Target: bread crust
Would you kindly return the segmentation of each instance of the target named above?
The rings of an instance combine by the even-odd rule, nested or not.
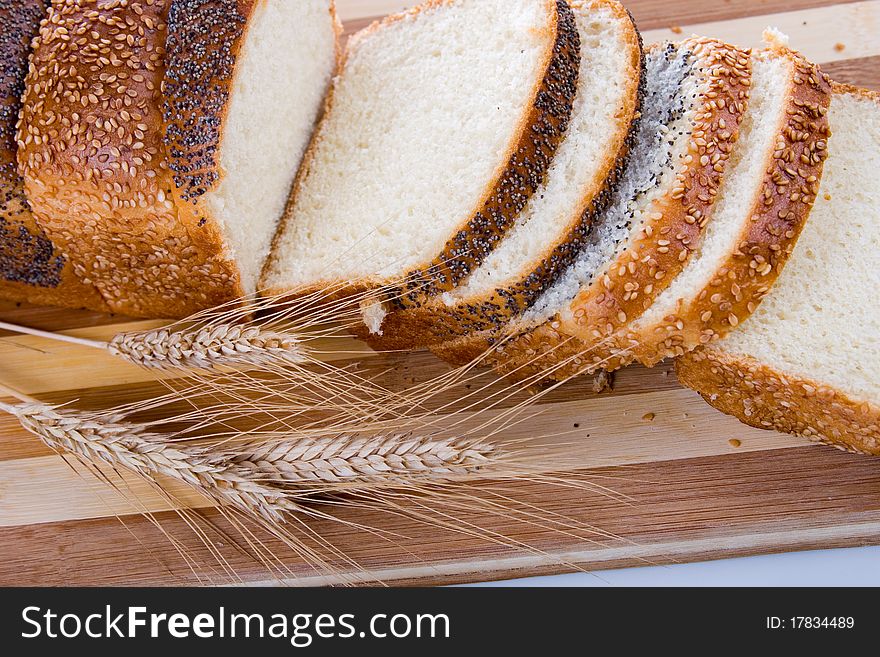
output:
[[[135,316],[178,317],[231,300],[241,294],[234,263],[226,261],[214,226],[195,225],[179,215],[173,194],[175,183],[168,165],[162,113],[162,97],[168,12],[173,0],[109,4],[86,0],[55,1],[36,41],[32,66],[28,77],[19,140],[19,162],[37,220],[50,236],[64,247],[81,278],[95,284],[113,311]]]
[[[751,69],[748,52],[717,40],[695,37],[685,41],[706,78],[706,90],[694,115],[694,124],[683,165],[676,175],[676,182],[654,205],[640,233],[589,284],[581,289],[564,316],[559,315],[536,327],[498,342],[499,336],[484,335],[457,344],[470,356],[481,346],[492,347],[486,359],[501,372],[517,378],[531,377],[563,380],[599,369],[613,369],[619,365],[613,339],[627,327],[630,320],[640,315],[685,267],[711,216],[716,193],[748,102]],[[439,352],[449,354],[450,348],[446,347]]]
[[[553,17],[552,38],[548,38],[543,77],[535,83],[534,103],[527,108],[504,160],[474,211],[434,259],[393,280],[372,276],[342,284],[335,280],[316,281],[292,290],[273,282],[273,255],[266,261],[261,279],[264,296],[302,297],[330,288],[337,290],[336,296],[354,296],[372,289],[377,299],[382,299],[399,309],[418,306],[437,294],[453,289],[472,269],[479,265],[505,231],[511,227],[520,210],[541,183],[554,153],[562,139],[572,110],[579,66],[579,38],[571,10],[565,0],[542,0]],[[344,75],[346,62],[359,41],[390,25],[458,1],[454,0],[429,0],[411,9],[378,20],[351,38],[342,56],[339,71]],[[297,195],[308,176],[323,127],[319,125],[293,188],[292,195],[273,242],[271,253],[275,254],[291,221]],[[332,112],[335,85],[329,90],[324,116]]]
[[[46,16],[48,0],[3,0],[0,4],[0,30],[4,36],[0,40],[0,298],[18,302],[88,308],[104,312],[108,309],[95,288],[80,281],[75,275],[68,259],[40,228],[33,217],[17,167],[16,126],[20,112],[31,42],[38,32],[41,20]]]
[[[436,297],[418,306],[392,312],[384,319],[381,336],[362,329],[359,335],[377,350],[396,350],[429,346],[450,341],[474,332],[500,329],[514,317],[527,310],[576,258],[598,216],[608,205],[617,182],[626,164],[645,90],[645,66],[641,37],[630,14],[615,0],[573,0],[569,3],[576,12],[607,8],[629,27],[624,39],[629,49],[629,63],[616,131],[597,171],[605,172],[603,179],[596,179],[583,195],[578,208],[572,214],[563,232],[550,237],[540,259],[504,286],[461,301],[451,307]]]
[[[691,298],[679,300],[678,311],[654,324],[631,330],[616,343],[615,347],[630,354],[648,367],[667,357],[679,356],[695,348],[718,340],[751,315],[770,290],[787,262],[806,223],[818,192],[830,134],[827,114],[831,99],[831,83],[820,70],[797,53],[778,45],[756,56],[777,57],[788,59],[791,71],[784,119],[777,132],[774,151],[766,153],[763,183],[750,208],[751,219],[741,232],[735,250],[729,253],[708,284]]]
[[[180,317],[239,298],[244,294],[239,271],[218,218],[208,212],[201,198],[221,180],[219,155],[237,62],[252,14],[265,0],[132,0],[123,4],[91,0],[56,0],[36,42],[33,65],[28,77],[19,142],[19,162],[38,223],[68,253],[79,276],[97,286],[111,310],[133,316]]]
[[[880,407],[867,401],[854,399],[839,390],[810,379],[788,374],[763,364],[753,358],[728,354],[710,346],[696,350],[676,360],[676,372],[681,383],[697,392],[711,405],[751,426],[799,435],[846,451],[869,455],[880,455]]]
[[[203,199],[207,193],[217,188],[224,175],[219,156],[223,133],[230,106],[229,99],[236,72],[235,66],[251,25],[253,13],[266,0],[173,0],[169,12],[163,115],[170,168],[174,175],[174,194],[179,216],[189,230],[191,239],[206,250],[223,249],[225,240],[220,221],[214,217]],[[342,55],[340,41],[344,29],[336,11],[335,0],[330,0],[329,7],[336,36],[336,69],[340,64]],[[229,272],[235,276],[236,296],[244,295],[237,269]],[[303,158],[303,163],[311,157],[313,137]],[[224,249],[222,255],[228,261],[232,256]],[[303,170],[303,165],[298,171],[294,184]]]

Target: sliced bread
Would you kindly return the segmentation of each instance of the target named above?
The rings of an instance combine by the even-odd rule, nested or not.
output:
[[[620,356],[608,368],[622,366],[636,359],[649,366],[723,337],[751,314],[779,276],[807,220],[819,187],[829,134],[827,113],[831,98],[831,84],[816,67],[780,43],[753,55],[750,103],[726,175],[719,188],[713,218],[707,226],[702,243],[690,259],[686,268],[640,317],[608,343]]]
[[[24,98],[17,156],[37,223],[64,251],[82,280],[95,286],[113,311],[136,316],[177,317],[255,292],[258,277],[336,65],[338,25],[329,0],[156,0],[152,2],[106,2],[95,0],[55,0],[36,40]]]
[[[382,20],[354,37],[349,43],[324,121],[319,129],[264,272],[263,286],[269,293],[304,293],[337,285],[344,293],[383,288],[398,306],[418,305],[441,291],[452,289],[489,255],[542,182],[570,118],[578,76],[579,38],[572,11],[563,0],[434,0],[415,9]]]
[[[366,306],[365,315],[375,325],[367,340],[377,349],[401,349],[425,346],[482,330],[498,328],[527,309],[577,256],[599,214],[610,202],[611,192],[624,165],[644,89],[643,60],[640,37],[629,14],[616,0],[569,0],[578,26],[581,49],[577,89],[568,130],[552,161],[545,180],[498,246],[458,287],[418,307],[395,311],[389,302],[382,310]],[[376,326],[375,315],[380,312],[381,326]]]
[[[0,299],[44,305],[79,306],[102,311],[108,310],[96,288],[80,281],[74,272],[69,260],[37,224],[33,217],[25,195],[23,179],[19,175],[16,158],[16,127],[20,114],[31,41],[37,34],[41,20],[46,16],[48,0],[0,0],[0,146]]]
[[[714,202],[748,102],[751,68],[748,52],[718,41],[694,37],[686,41],[653,46],[647,53],[647,91],[636,136],[626,168],[608,209],[601,216],[575,261],[526,313],[514,319],[498,345],[500,333],[479,334],[435,348],[437,354],[454,362],[466,362],[495,345],[487,358],[503,372],[562,379],[601,367],[609,358],[603,350],[606,340],[647,308],[685,266],[714,210]]]
[[[751,317],[723,339],[678,359],[677,370],[681,382],[699,392],[710,404],[750,425],[797,434],[855,452],[880,454],[880,314],[875,296],[880,286],[880,192],[876,176],[880,166],[880,94],[835,84],[829,115],[831,137],[820,190],[809,221],[777,282]]]

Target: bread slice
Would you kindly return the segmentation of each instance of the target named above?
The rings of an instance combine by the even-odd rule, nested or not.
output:
[[[145,2],[54,1],[37,38],[25,91],[18,156],[28,196],[38,223],[69,257],[79,277],[98,288],[111,310],[135,316],[178,317],[255,292],[258,275],[316,120],[337,61],[337,25],[330,0],[161,0]]]
[[[508,337],[488,357],[503,372],[563,379],[601,367],[607,361],[606,340],[647,308],[684,268],[714,210],[714,201],[748,101],[751,72],[748,52],[718,41],[695,37],[683,42],[655,45],[647,52],[647,94],[629,162],[607,211],[603,214],[577,259],[532,308],[512,322],[507,331]],[[440,356],[455,362],[467,362],[496,343],[500,335],[490,333],[463,339],[434,349]]]
[[[96,288],[80,281],[74,273],[69,260],[35,222],[24,192],[24,183],[17,169],[16,125],[19,117],[31,42],[39,30],[40,21],[46,16],[48,0],[1,0],[0,5],[0,116],[0,298],[11,301],[48,305],[80,306],[101,311],[108,310]]]
[[[384,19],[354,37],[350,42],[325,115],[263,276],[263,287],[272,293],[304,293],[336,285],[346,293],[386,287],[398,306],[418,305],[441,291],[453,288],[488,256],[541,183],[570,118],[578,74],[579,39],[571,9],[562,0],[434,0],[415,9]]]
[[[643,60],[640,37],[629,14],[616,0],[571,0],[581,43],[580,69],[572,114],[566,135],[551,163],[545,182],[530,200],[502,241],[458,287],[418,307],[393,312],[387,302],[381,316],[382,322],[367,339],[377,349],[399,349],[423,347],[477,331],[501,327],[514,316],[525,311],[577,256],[582,244],[587,240],[593,224],[610,200],[611,191],[622,170],[644,89]],[[367,318],[375,315],[376,309],[366,307]]]
[[[725,178],[719,188],[714,216],[707,226],[702,244],[695,252],[684,270],[641,316],[630,323],[626,331],[608,342],[621,354],[612,365],[621,366],[635,359],[650,367],[666,357],[674,357],[723,337],[753,312],[782,271],[808,217],[819,188],[829,134],[827,112],[831,98],[831,84],[817,68],[779,42],[752,56],[752,83],[749,107]]]
[[[880,190],[876,176],[880,166],[880,94],[836,84],[829,114],[832,137],[828,143],[829,154],[815,207],[784,271],[755,313],[723,339],[691,353],[676,361],[680,381],[700,393],[712,405],[752,426],[798,434],[851,451],[880,455],[880,317],[875,295],[880,283]]]

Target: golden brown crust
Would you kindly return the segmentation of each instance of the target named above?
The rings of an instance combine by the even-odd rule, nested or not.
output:
[[[781,372],[746,356],[736,356],[717,350],[710,346],[685,355],[676,361],[676,371],[681,382],[699,393],[711,405],[751,426],[799,435],[848,451],[880,456],[880,407],[869,402],[854,399],[834,388],[810,379]]]
[[[35,223],[25,194],[23,181],[18,172],[16,158],[16,125],[20,112],[31,42],[38,32],[40,23],[46,14],[48,0],[1,0],[0,5],[0,116],[0,299],[44,305],[57,305],[88,308],[103,311],[107,308],[97,290],[78,279],[66,257]]]
[[[475,362],[491,363],[492,352],[499,348],[497,334],[491,331],[485,331],[430,346],[430,351],[442,360],[455,367],[460,367]],[[515,379],[512,375],[510,378]]]
[[[19,135],[19,160],[36,218],[47,233],[64,247],[80,277],[97,286],[112,310],[135,316],[178,317],[231,300],[240,294],[236,264],[225,259],[215,225],[199,225],[179,216],[173,193],[175,185],[168,166],[162,112],[162,90],[169,0],[144,0],[111,4],[87,0],[63,0],[54,3],[37,39],[24,102],[23,120]]]
[[[750,219],[741,232],[736,250],[730,253],[707,285],[692,298],[679,300],[678,311],[654,324],[631,331],[615,343],[618,349],[628,351],[643,364],[651,367],[664,358],[678,356],[695,348],[718,340],[751,315],[781,273],[809,216],[818,191],[830,133],[827,115],[831,100],[831,84],[818,68],[793,51],[776,46],[760,56],[786,58],[790,63],[791,77],[784,123],[780,125],[773,152],[767,152],[764,182],[750,209]]]
[[[499,330],[513,318],[528,309],[576,258],[597,217],[607,206],[616,183],[625,165],[645,87],[644,66],[641,38],[628,12],[615,0],[577,0],[570,3],[575,11],[592,11],[600,8],[609,10],[628,27],[628,33],[623,37],[629,49],[629,70],[622,74],[625,81],[615,134],[595,171],[603,172],[584,193],[579,204],[558,234],[547,236],[545,251],[538,261],[527,264],[519,277],[506,285],[449,306],[439,298],[433,298],[416,307],[410,307],[390,313],[382,324],[382,336],[363,330],[360,335],[376,350],[397,350],[429,346],[450,341],[483,330]]]
[[[631,319],[641,314],[684,268],[712,213],[715,196],[747,105],[750,81],[750,60],[746,51],[713,39],[693,38],[684,42],[697,58],[697,66],[707,78],[694,119],[687,155],[673,185],[654,205],[639,234],[589,285],[583,287],[569,308],[568,317],[558,316],[538,326],[495,344],[499,336],[487,335],[475,336],[437,350],[449,356],[454,349],[464,349],[462,358],[473,355],[480,347],[493,347],[487,358],[499,371],[521,377],[538,377],[545,373],[548,379],[563,380],[598,369],[619,366],[613,340]]]

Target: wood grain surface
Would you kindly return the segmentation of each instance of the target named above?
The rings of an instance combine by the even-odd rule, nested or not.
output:
[[[513,523],[499,514],[459,509],[460,522],[516,539],[495,541],[425,525],[410,518],[373,511],[337,510],[344,520],[377,530],[368,532],[326,520],[309,526],[359,565],[333,562],[334,575],[317,572],[272,536],[260,536],[285,565],[284,576],[274,576],[232,539],[234,528],[196,492],[168,483],[171,491],[204,516],[215,548],[220,549],[235,575],[211,565],[216,561],[162,496],[132,476],[118,479],[117,491],[71,466],[22,430],[12,418],[0,415],[0,585],[156,585],[235,582],[309,584],[375,582],[406,584],[450,583],[623,566],[661,564],[800,549],[880,544],[880,469],[878,461],[812,445],[802,439],[752,429],[714,411],[694,394],[679,387],[668,363],[651,370],[634,366],[618,374],[613,392],[595,395],[588,380],[574,381],[539,400],[536,417],[508,429],[504,441],[543,436],[549,453],[563,440],[575,456],[577,486],[559,487],[536,481],[474,485],[473,496],[506,495],[522,508],[541,509],[541,521]],[[627,3],[648,42],[694,32],[757,47],[763,27],[774,26],[790,35],[792,43],[838,80],[880,90],[880,0],[831,4],[820,0],[747,0],[743,1],[633,0]],[[95,350],[0,332],[0,381],[48,402],[74,402],[81,408],[101,408],[162,389],[152,375]],[[153,327],[159,323],[0,302],[0,320],[104,340],[119,331]],[[404,385],[412,374],[440,373],[445,367],[427,353],[372,355],[365,366],[388,371],[391,385]],[[384,14],[415,4],[397,0],[336,0],[349,35]],[[170,544],[169,534],[185,547]]]

